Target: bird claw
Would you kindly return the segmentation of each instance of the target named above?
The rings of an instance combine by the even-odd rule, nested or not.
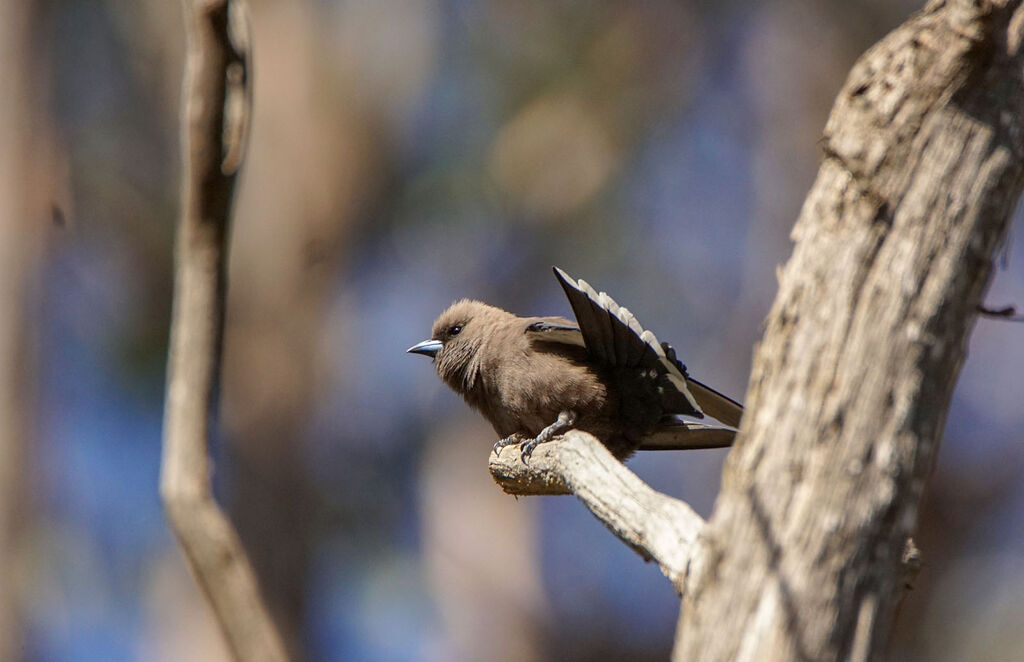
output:
[[[534,438],[523,441],[520,447],[520,458],[523,463],[528,465],[533,452],[538,445],[548,442],[555,436],[572,427],[575,423],[577,418],[575,412],[569,411],[562,411],[559,415],[556,421],[546,427]]]
[[[515,433],[499,440],[494,445],[492,451],[495,455],[500,455],[502,449],[507,446],[511,445],[525,443],[525,440],[522,434]]]
[[[523,464],[528,465],[529,463],[529,459],[532,455],[532,452],[541,441],[539,441],[539,434],[537,438],[529,439],[523,442],[520,447],[520,458]]]

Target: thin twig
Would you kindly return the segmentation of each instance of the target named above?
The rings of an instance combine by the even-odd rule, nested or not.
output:
[[[1008,305],[997,308],[993,308],[979,303],[977,310],[980,315],[987,318],[1015,322],[1024,322],[1024,315],[1018,315],[1016,306],[1012,305]]]

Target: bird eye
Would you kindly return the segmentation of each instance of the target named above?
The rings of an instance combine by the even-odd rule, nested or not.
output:
[[[449,330],[449,335],[452,336],[458,335],[462,330],[462,325],[453,325]]]

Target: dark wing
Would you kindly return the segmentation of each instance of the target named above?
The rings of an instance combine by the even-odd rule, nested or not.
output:
[[[526,328],[527,335],[531,340],[539,342],[550,342],[586,348],[583,337],[578,326],[562,318],[545,318],[529,324]]]
[[[723,427],[690,422],[669,420],[660,424],[649,434],[645,436],[638,450],[682,450],[716,448],[728,447],[732,444],[736,434],[736,430]]]
[[[671,359],[653,333],[642,328],[634,316],[625,308],[620,306],[604,292],[599,293],[583,280],[576,280],[555,266],[554,272],[564,290],[576,317],[579,330],[588,353],[594,360],[608,366],[634,367],[642,371],[653,370],[658,378],[666,405],[673,412],[703,417],[702,410],[688,388],[685,367],[675,359],[673,351]]]

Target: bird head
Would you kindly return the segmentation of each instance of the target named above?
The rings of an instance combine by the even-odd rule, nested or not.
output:
[[[513,315],[478,301],[463,299],[453,304],[438,317],[433,326],[431,338],[409,348],[407,352],[425,355],[433,358],[439,376],[457,392],[465,393],[474,387],[480,369],[479,352],[490,328]]]

